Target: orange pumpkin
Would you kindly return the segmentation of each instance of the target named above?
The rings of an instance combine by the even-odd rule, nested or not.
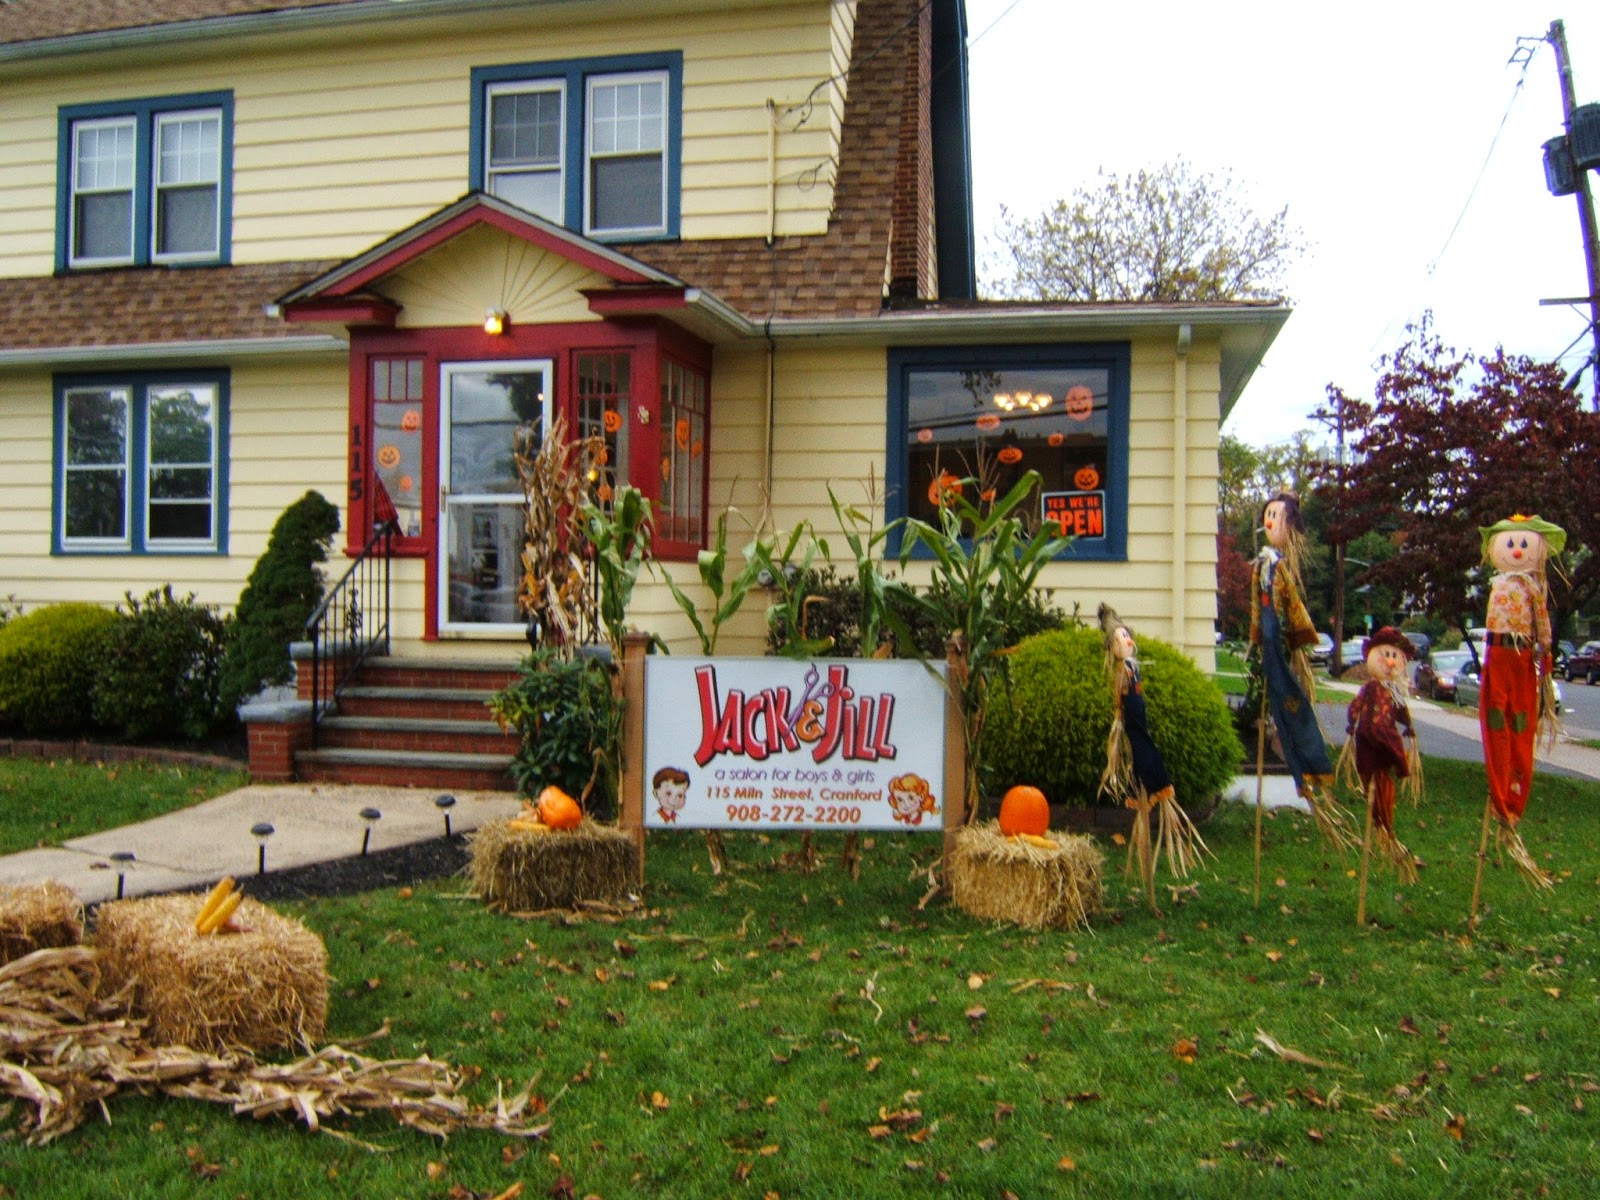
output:
[[[975,421],[976,428],[982,431],[988,432],[999,428],[1001,424],[1001,419],[997,414],[989,413],[979,414]]]
[[[608,433],[616,433],[621,429],[623,422],[622,414],[614,409],[605,409],[602,418],[603,429]]]
[[[1048,435],[1047,442],[1050,447],[1058,447],[1064,444],[1065,439],[1065,435],[1059,432],[1054,432]]]
[[[1037,788],[1029,785],[1017,785],[1009,789],[1003,797],[999,814],[999,827],[1002,834],[1012,836],[1024,834],[1043,835],[1049,827],[1049,807],[1044,793]]]
[[[1099,485],[1100,477],[1095,467],[1090,463],[1078,469],[1074,475],[1074,483],[1078,490],[1085,491],[1095,490]]]
[[[1024,459],[1023,451],[1017,446],[1006,446],[998,452],[997,457],[1000,462],[1007,465],[1014,465]]]
[[[931,482],[928,489],[928,498],[931,503],[941,507],[947,504],[952,504],[963,496],[963,483],[959,478],[948,471],[943,471]]]
[[[582,810],[574,799],[558,787],[551,785],[542,790],[537,801],[538,814],[543,823],[553,829],[566,830],[576,828],[583,818]]]

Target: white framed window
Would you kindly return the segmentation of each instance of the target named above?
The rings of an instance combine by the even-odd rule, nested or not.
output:
[[[489,85],[487,97],[488,121],[485,191],[558,224],[564,220],[565,126],[565,86],[563,80]]]
[[[64,545],[87,549],[126,549],[129,545],[131,421],[131,388],[115,386],[70,388],[64,392],[62,501],[60,516],[61,540]]]
[[[217,390],[215,385],[189,384],[181,385],[152,385],[147,388],[146,496],[144,529],[146,547],[206,548],[215,543],[215,487],[217,444]]]
[[[590,77],[587,81],[584,232],[611,235],[648,235],[666,231],[667,170],[666,165],[668,75],[663,71]]]
[[[134,261],[134,187],[137,128],[133,117],[79,121],[73,127],[72,141],[71,260],[74,265],[120,264]]]
[[[213,260],[219,251],[221,150],[221,113],[215,110],[157,115],[155,125],[154,200],[152,207],[152,256],[155,261]]]

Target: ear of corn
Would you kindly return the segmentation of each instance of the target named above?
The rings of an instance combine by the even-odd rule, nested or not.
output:
[[[197,926],[197,933],[204,935],[213,934],[230,919],[241,903],[244,895],[242,891],[237,890],[228,894],[206,918],[204,923]]]
[[[208,895],[195,920],[194,927],[197,932],[203,932],[202,927],[226,897],[233,892],[235,885],[234,877],[228,876],[220,880]]]
[[[550,827],[545,824],[535,816],[524,815],[508,820],[506,826],[509,830],[530,833],[541,833],[548,832]]]
[[[1055,850],[1060,848],[1057,842],[1047,836],[1032,834],[1019,834],[1018,839],[1042,849]]]

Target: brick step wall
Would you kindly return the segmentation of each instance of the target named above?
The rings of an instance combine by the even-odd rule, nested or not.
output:
[[[514,756],[519,747],[520,735],[504,732],[491,720],[462,720],[433,717],[350,716],[342,705],[340,715],[325,719],[320,730],[319,748],[386,749]]]

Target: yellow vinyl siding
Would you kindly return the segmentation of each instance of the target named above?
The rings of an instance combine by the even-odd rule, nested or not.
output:
[[[574,5],[520,9],[516,27],[480,23],[444,37],[432,26],[398,21],[342,28],[310,45],[285,46],[282,39],[186,47],[181,72],[168,62],[129,64],[115,55],[84,56],[19,72],[0,96],[0,129],[5,130],[0,170],[0,274],[47,275],[54,267],[57,113],[61,105],[227,89],[234,95],[232,260],[238,263],[351,256],[459,197],[468,187],[470,76],[474,67],[675,50],[684,53],[681,235],[687,239],[761,236],[767,233],[769,97],[783,107],[799,104],[838,68],[841,6],[803,2],[582,22]],[[780,235],[824,233],[831,206],[842,88],[824,86],[802,127],[797,112],[781,123],[777,144],[777,231]]]

